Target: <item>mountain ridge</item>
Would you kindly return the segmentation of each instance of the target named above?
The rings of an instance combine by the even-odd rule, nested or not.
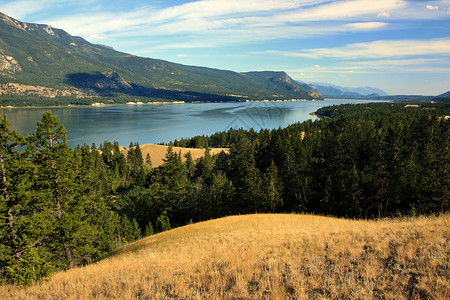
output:
[[[340,97],[353,99],[352,98],[358,99],[361,98],[367,98],[385,96],[389,96],[384,90],[377,88],[367,86],[354,88],[350,87],[344,87],[336,85],[331,83],[325,82],[308,82],[298,81],[301,83],[306,84],[320,92],[324,97],[329,98],[340,98]]]
[[[19,93],[7,88],[9,83],[55,89],[52,98],[70,96],[80,99],[112,97],[116,102],[123,98],[128,99],[142,97],[151,101],[163,99],[169,101],[229,101],[302,99],[311,100],[322,99],[321,94],[307,85],[296,82],[284,71],[246,72],[239,72],[202,67],[183,65],[157,59],[141,57],[115,50],[109,46],[92,44],[80,37],[72,36],[63,30],[43,24],[25,23],[0,13],[0,84],[3,84],[0,93],[4,96],[28,96],[32,95],[45,96],[44,94],[23,92]]]

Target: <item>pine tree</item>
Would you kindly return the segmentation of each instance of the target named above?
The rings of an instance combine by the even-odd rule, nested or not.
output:
[[[149,153],[147,153],[145,161],[146,165],[149,171],[152,167],[152,163],[151,158]]]
[[[188,179],[192,179],[194,177],[195,169],[195,164],[192,158],[192,155],[190,151],[188,151],[184,156],[186,160],[185,161],[185,167],[186,165]]]
[[[129,243],[141,238],[141,230],[136,220],[134,219],[130,220],[127,216],[122,216],[120,222],[121,223],[120,230],[120,239],[122,243]]]
[[[333,187],[332,183],[331,176],[328,176],[325,184],[324,191],[324,198],[323,202],[324,210],[325,213],[328,213],[328,209],[329,205],[333,202]]]
[[[262,182],[259,169],[256,168],[254,153],[254,148],[250,141],[244,138],[230,148],[230,166],[229,175],[236,190],[236,200],[233,208],[236,212],[245,213],[255,212],[259,208],[262,201]]]
[[[282,193],[283,189],[283,185],[281,181],[278,176],[278,170],[275,164],[272,160],[270,165],[266,172],[263,176],[263,197],[261,205],[261,209],[264,211],[274,212],[283,205]]]
[[[157,219],[156,222],[157,231],[160,232],[166,231],[171,229],[171,226],[169,218],[166,210],[165,209]]]
[[[128,178],[131,182],[132,185],[136,186],[140,186],[144,185],[146,178],[146,167],[144,166],[144,162],[142,152],[138,143],[136,143],[133,147],[129,149],[127,156],[127,160],[129,167]],[[130,146],[133,144],[131,142]]]
[[[145,236],[150,236],[154,234],[154,230],[153,227],[152,222],[149,222],[145,228],[144,235]]]
[[[34,146],[37,179],[35,183],[34,190],[37,203],[47,215],[51,228],[47,242],[52,251],[53,259],[66,268],[70,268],[77,264],[87,261],[96,254],[96,250],[92,243],[99,235],[98,229],[91,221],[97,206],[87,194],[82,194],[83,190],[78,179],[79,169],[81,162],[67,144],[66,133],[63,126],[59,125],[56,117],[47,111],[37,125],[36,134],[30,138]]]
[[[185,164],[181,161],[181,157],[177,153],[173,152],[172,147],[168,147],[166,155],[164,159],[164,164],[160,168],[160,182],[165,186],[167,191],[166,198],[167,201],[170,206],[175,209],[185,209],[189,208],[192,204],[188,202],[187,193],[187,170]]]
[[[48,275],[53,270],[44,263],[34,267],[32,261],[36,262],[35,255],[31,255],[31,252],[41,257],[45,260],[45,249],[41,248],[40,253],[37,252],[36,246],[40,246],[39,239],[40,232],[36,232],[33,228],[42,215],[38,212],[32,214],[34,207],[30,202],[29,192],[31,184],[33,171],[33,167],[29,159],[29,151],[26,149],[19,152],[19,147],[25,146],[25,139],[15,132],[11,132],[7,118],[0,116],[0,217],[0,275],[21,284],[26,284],[38,277]],[[46,228],[38,229],[44,231]]]

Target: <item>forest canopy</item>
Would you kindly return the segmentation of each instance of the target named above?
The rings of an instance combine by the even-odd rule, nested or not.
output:
[[[380,103],[326,107],[318,111],[322,120],[297,123],[282,129],[260,131],[237,129],[172,142],[173,146],[206,148],[205,155],[195,162],[188,153],[185,162],[170,146],[162,166],[151,168],[151,157],[143,157],[139,144],[131,144],[126,158],[120,151],[118,143],[105,142],[101,145],[83,145],[73,149],[68,146],[65,129],[51,113],[45,113],[38,123],[34,134],[24,137],[11,130],[6,117],[0,117],[0,214],[0,279],[25,285],[49,275],[55,271],[85,264],[100,259],[124,244],[145,236],[189,223],[231,215],[265,212],[310,213],[352,218],[371,218],[407,215],[444,213],[449,210],[449,162],[449,104],[422,104],[418,107],[407,107],[403,104]],[[211,156],[208,147],[230,147],[230,152]]]

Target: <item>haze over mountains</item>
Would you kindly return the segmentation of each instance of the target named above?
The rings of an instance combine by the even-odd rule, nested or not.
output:
[[[299,82],[302,83],[307,84],[321,93],[324,97],[329,98],[365,98],[383,96],[389,96],[386,92],[378,88],[368,87],[369,86],[355,88],[338,86],[331,83],[321,82],[312,82],[308,83],[304,82]]]
[[[108,97],[110,102],[117,102],[124,98],[144,97],[149,100],[190,101],[240,101],[251,100],[322,99],[321,94],[307,85],[296,82],[284,72],[247,72],[243,73],[200,67],[182,65],[160,60],[140,57],[117,51],[105,45],[91,44],[82,38],[72,36],[63,30],[44,25],[25,23],[0,13],[0,95],[17,97],[38,96],[49,98],[67,97],[89,99],[89,97]]]
[[[307,84],[319,92],[325,98],[361,99],[384,100],[398,101],[415,102],[433,101],[440,102],[450,102],[450,91],[436,96],[412,95],[390,95],[381,89],[365,86],[367,87],[359,87],[355,88],[338,86],[331,83],[323,82],[306,82],[298,81],[302,84]]]

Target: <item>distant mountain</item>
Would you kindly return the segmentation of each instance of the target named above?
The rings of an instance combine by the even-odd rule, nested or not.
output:
[[[297,83],[284,72],[256,72],[240,73],[216,69],[183,65],[161,60],[140,57],[117,51],[105,45],[92,44],[80,37],[75,37],[60,29],[53,28],[47,25],[24,23],[0,13],[0,94],[4,105],[10,99],[9,104],[20,98],[31,100],[37,97],[41,99],[79,99],[74,101],[88,102],[97,97],[107,97],[112,102],[127,101],[138,97],[150,100],[189,101],[228,101],[298,99],[322,99],[321,95],[308,85]]]
[[[351,92],[360,94],[364,96],[368,96],[376,94],[380,96],[388,96],[388,94],[384,91],[382,89],[370,87],[366,86],[366,87],[353,88],[347,87],[338,87],[341,88],[347,92]]]
[[[445,93],[444,93],[433,98],[433,101],[446,102],[450,102],[450,91],[449,91]]]
[[[323,97],[330,98],[368,98],[382,96],[389,96],[386,92],[382,90],[377,88],[367,87],[361,87],[357,88],[343,87],[335,85],[330,83],[322,82],[311,82],[309,83],[301,82],[299,83],[307,84],[317,90],[321,93]]]
[[[447,92],[437,96],[435,97],[450,97],[450,91]]]
[[[378,96],[374,95],[370,96],[370,95],[366,97],[369,97],[375,100],[388,100],[396,102],[411,102],[409,103],[416,102],[414,103],[423,102],[450,102],[450,91],[449,91],[445,93],[437,96],[415,95],[400,95]]]

